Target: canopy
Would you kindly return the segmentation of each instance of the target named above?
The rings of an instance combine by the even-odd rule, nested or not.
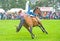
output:
[[[21,10],[24,10],[20,8],[13,8],[7,11],[8,14],[13,14],[17,13]]]

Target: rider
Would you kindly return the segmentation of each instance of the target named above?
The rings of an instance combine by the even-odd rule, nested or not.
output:
[[[27,14],[31,16],[36,16],[36,14],[35,14],[31,11],[29,10],[31,9],[29,4]]]
[[[30,8],[30,5],[28,6],[28,11],[27,11],[27,14],[32,17],[36,17],[36,19],[35,19],[36,21],[38,20],[39,21],[38,14],[35,13],[35,9],[38,9],[38,7],[35,8],[33,12],[30,11],[31,8]],[[37,19],[37,20],[36,19]]]
[[[21,28],[25,20],[24,19],[24,15],[28,15],[23,12],[22,11],[21,9],[18,13],[20,20],[20,22],[16,29],[16,33],[17,31],[18,33]]]

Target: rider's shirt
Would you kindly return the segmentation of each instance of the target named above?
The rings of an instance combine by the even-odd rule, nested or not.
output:
[[[28,15],[23,12],[22,13],[21,11],[20,16],[23,17],[27,16]]]

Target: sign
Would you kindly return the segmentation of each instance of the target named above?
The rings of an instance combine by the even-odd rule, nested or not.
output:
[[[53,7],[40,7],[40,10],[43,11],[53,11]]]

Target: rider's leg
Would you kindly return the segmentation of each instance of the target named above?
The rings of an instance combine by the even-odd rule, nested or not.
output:
[[[17,31],[18,33],[21,28],[24,22],[24,18],[22,16],[20,19],[20,22],[17,28],[17,29],[16,33]]]

